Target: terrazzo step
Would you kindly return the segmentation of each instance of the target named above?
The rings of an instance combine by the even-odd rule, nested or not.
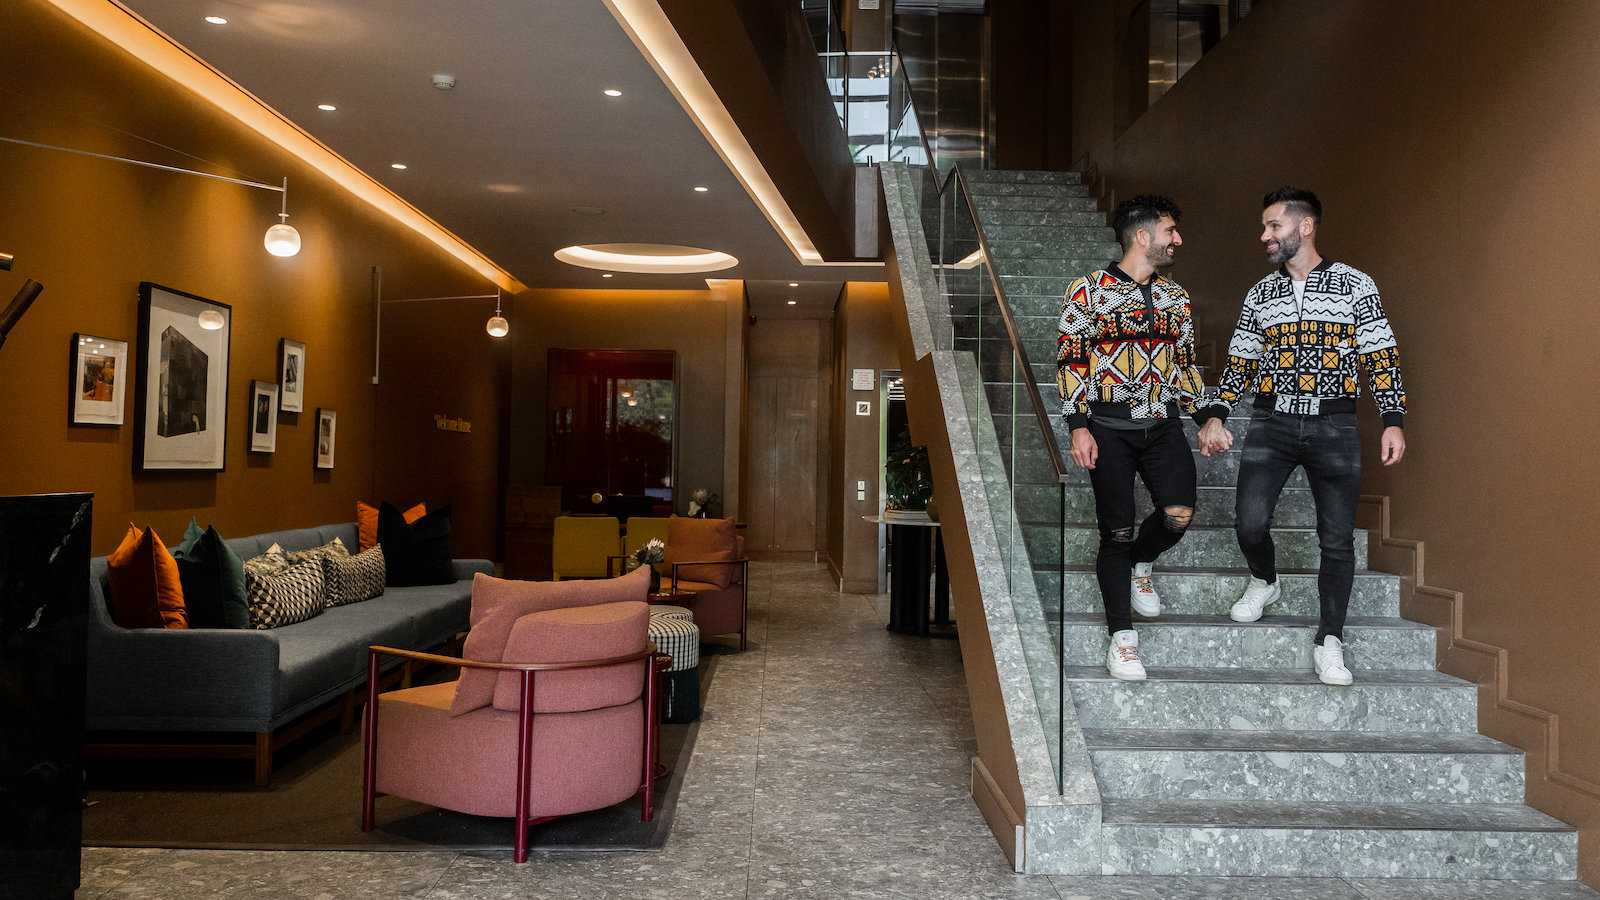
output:
[[[1072,525],[1095,525],[1097,521],[1093,489],[1087,485],[1071,485],[1066,487],[1065,519],[1061,519],[1061,500],[1058,487],[1053,485],[1018,485],[1014,493],[1014,503],[1019,519],[1026,524],[1064,521]],[[1198,491],[1193,522],[1196,527],[1232,527],[1235,520],[1236,487],[1200,487]],[[1316,523],[1314,498],[1309,489],[1285,489],[1280,495],[1274,514],[1274,526],[1312,529]],[[1135,490],[1136,518],[1141,520],[1153,511],[1154,505],[1147,492],[1141,488]]]
[[[1083,176],[1081,172],[1069,170],[976,169],[968,168],[964,165],[961,169],[961,175],[969,185],[1022,183],[1027,184],[1075,185],[1083,185]]]
[[[1027,225],[1043,227],[1078,226],[1106,227],[1106,214],[1096,209],[1020,209],[1012,207],[979,206],[979,220],[987,233],[993,226],[1014,225]]]
[[[1061,278],[1074,278],[1089,270],[1068,263],[1087,258],[1095,260],[1094,269],[1103,266],[1106,261],[1120,257],[1120,246],[1114,241],[1098,240],[1093,242],[1068,242],[1058,247],[1053,242],[1051,255],[1027,259],[999,258],[995,259],[995,267],[1002,277],[1015,276]]]
[[[1443,879],[1572,879],[1576,877],[1577,831],[1526,806],[1479,804],[1373,804],[1107,800],[1102,808],[1103,874],[1215,876],[1388,877]]]
[[[1176,569],[1158,566],[1153,579],[1167,615],[1225,615],[1242,594],[1250,576],[1245,569],[1221,570]],[[1354,576],[1348,616],[1393,618],[1400,616],[1400,578],[1389,573],[1358,571]],[[1282,587],[1281,599],[1269,607],[1262,621],[1271,621],[1281,617],[1313,617],[1319,614],[1318,572],[1311,570],[1285,570],[1279,570],[1279,582]],[[1104,611],[1093,566],[1081,566],[1065,570],[1065,597],[1067,613],[1091,613]],[[1063,571],[1041,565],[1035,567],[1034,576],[1039,596],[1047,601],[1053,614],[1055,598],[1059,597]]]
[[[1244,568],[1246,563],[1233,527],[1190,527],[1179,543],[1162,554],[1156,563],[1157,567]],[[1060,554],[1065,565],[1094,565],[1101,539],[1098,527],[1066,526],[1064,540],[1060,528],[1050,524],[1023,525],[1023,533],[1030,560],[1046,565]],[[1321,563],[1321,551],[1315,529],[1275,528],[1271,529],[1276,551],[1276,563],[1287,569],[1317,569]],[[1364,529],[1355,529],[1355,565],[1358,570],[1367,568],[1367,541]]]
[[[1387,735],[1340,732],[1265,733],[1224,731],[1171,731],[1124,729],[1087,731],[1084,735],[1103,797],[1119,799],[1367,803],[1520,804],[1525,800],[1524,758],[1521,750],[1477,734]]]
[[[1071,226],[1054,226],[1023,224],[984,225],[985,234],[992,246],[1012,241],[1032,241],[1052,245],[1058,242],[1064,248],[1069,245],[1081,243],[1112,244],[1116,242],[1114,231],[1102,221],[1096,224]]]
[[[1312,670],[1312,648],[1319,621],[1313,617],[1266,617],[1254,623],[1236,623],[1225,615],[1188,615],[1165,612],[1155,620],[1134,618],[1140,641],[1140,657],[1146,666],[1170,668],[1230,668]],[[1436,658],[1434,628],[1397,618],[1348,618],[1344,634],[1347,643],[1346,663],[1353,672],[1380,670],[1433,670]],[[1065,613],[1063,651],[1068,666],[1091,666],[1103,664],[1109,639],[1103,613]]]
[[[1324,686],[1311,671],[1147,667],[1148,680],[1140,682],[1117,681],[1102,665],[1063,667],[1083,728],[1140,728],[1180,730],[1408,732],[1435,733],[1472,733],[1476,731],[1477,685],[1432,671],[1390,670],[1361,672],[1351,687]]]
[[[1036,183],[993,181],[968,181],[969,193],[975,198],[1010,196],[1031,197],[1035,196],[1069,198],[1090,198],[1094,196],[1087,186],[1079,184]]]
[[[1068,212],[1098,212],[1103,223],[1105,214],[1100,210],[1097,198],[1085,194],[1081,196],[1039,195],[1034,196],[982,194],[974,193],[974,200],[981,218],[992,211],[1011,210],[1061,211]]]

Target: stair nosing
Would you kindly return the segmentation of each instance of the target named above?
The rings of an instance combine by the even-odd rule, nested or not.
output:
[[[1460,804],[1276,803],[1261,801],[1187,801],[1104,798],[1101,809],[1103,824],[1110,826],[1154,828],[1216,828],[1262,830],[1337,830],[1426,831],[1565,834],[1577,832],[1577,828],[1523,804]],[[1434,814],[1435,823],[1412,821],[1386,823],[1381,821],[1347,822],[1326,819],[1298,822],[1280,822],[1239,820],[1229,821],[1215,814],[1220,811],[1237,815],[1247,814],[1253,810],[1268,812],[1302,809],[1308,806],[1367,816],[1401,813]],[[1453,817],[1459,821],[1475,810],[1492,815],[1516,814],[1531,821],[1524,822],[1488,822],[1476,825],[1458,824],[1444,821]],[[1159,806],[1176,813],[1192,806],[1193,815],[1169,815],[1170,821],[1133,821],[1129,813]]]
[[[1187,752],[1440,754],[1482,756],[1525,756],[1521,749],[1478,733],[1390,732],[1385,733],[1344,731],[1310,732],[1256,732],[1219,729],[1083,729],[1088,751],[1125,752],[1163,751]],[[1250,740],[1260,741],[1264,735],[1299,743],[1305,746],[1250,746]],[[1181,742],[1183,738],[1196,736],[1216,741],[1219,746],[1201,746]],[[1410,744],[1406,746],[1380,746],[1380,742]]]
[[[1254,622],[1244,623],[1234,621],[1226,615],[1165,614],[1155,619],[1140,620],[1139,627],[1159,627],[1165,625],[1210,626],[1248,628],[1290,627],[1313,628],[1320,626],[1316,616],[1276,616],[1266,615]],[[1433,626],[1398,617],[1347,616],[1345,626],[1369,629],[1384,629],[1396,631],[1434,631]],[[1067,625],[1105,625],[1105,616],[1100,613],[1075,613],[1062,613],[1062,622]]]
[[[1146,667],[1148,678],[1142,682],[1123,681],[1110,675],[1104,666],[1064,666],[1061,675],[1065,681],[1089,684],[1112,683],[1137,689],[1149,684],[1210,684],[1300,686],[1327,689],[1311,670],[1242,668]],[[1436,687],[1457,690],[1477,690],[1477,684],[1430,669],[1374,669],[1363,671],[1353,687]]]

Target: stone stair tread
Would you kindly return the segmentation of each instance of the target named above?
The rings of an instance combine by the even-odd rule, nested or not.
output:
[[[1249,569],[1241,567],[1189,567],[1161,566],[1155,569],[1155,575],[1233,576],[1248,575]],[[1037,571],[1080,573],[1095,574],[1095,566],[1091,564],[1078,564],[1056,565],[1046,561],[1032,566]],[[1321,573],[1318,569],[1278,567],[1279,576],[1316,576]],[[1398,577],[1390,573],[1367,569],[1356,569],[1355,577],[1372,576]]]
[[[1376,805],[1361,803],[1281,803],[1245,801],[1106,799],[1102,807],[1102,821],[1108,825],[1133,825],[1151,827],[1299,829],[1368,829],[1372,830],[1572,833],[1576,828],[1522,804],[1412,804]]]
[[[1096,729],[1085,729],[1083,733],[1088,750],[1171,750],[1328,753],[1429,753],[1463,755],[1520,755],[1523,751],[1483,735],[1471,733],[1404,733],[1284,731],[1270,732],[1227,730]]]
[[[1177,668],[1147,667],[1148,682],[1121,682],[1111,676],[1103,665],[1063,667],[1063,676],[1066,681],[1087,682],[1116,682],[1137,689],[1143,685],[1156,682],[1179,683],[1216,683],[1294,685],[1321,685],[1316,674],[1309,670],[1229,668]],[[1369,670],[1361,673],[1355,684],[1360,687],[1385,686],[1410,687],[1451,687],[1476,688],[1471,682],[1431,670]]]
[[[1213,625],[1223,627],[1250,628],[1273,627],[1317,627],[1320,621],[1315,617],[1265,615],[1254,623],[1238,623],[1226,615],[1164,614],[1155,619],[1140,619],[1138,627],[1159,627],[1163,625]],[[1432,626],[1401,618],[1347,616],[1345,625],[1366,628],[1384,628],[1417,631],[1432,631]],[[1100,613],[1064,613],[1063,622],[1069,625],[1095,624],[1104,625],[1104,615]]]

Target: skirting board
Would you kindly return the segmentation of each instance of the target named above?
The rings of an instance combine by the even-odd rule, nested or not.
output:
[[[1022,873],[1024,862],[1024,823],[1004,795],[979,757],[973,756],[971,760],[971,793],[977,806],[1015,872]]]

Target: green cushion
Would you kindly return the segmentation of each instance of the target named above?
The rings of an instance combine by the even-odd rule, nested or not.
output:
[[[223,540],[213,526],[201,532],[196,519],[192,519],[182,540],[172,553],[177,561],[191,628],[244,628],[248,626],[249,614],[242,560]]]

